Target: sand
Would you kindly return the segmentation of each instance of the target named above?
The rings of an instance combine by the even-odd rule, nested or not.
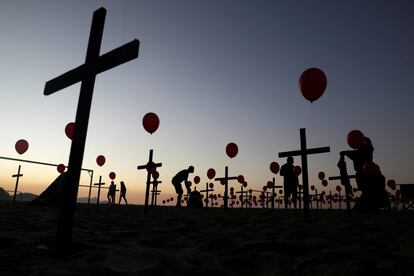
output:
[[[159,207],[144,216],[142,206],[118,206],[114,207],[78,205],[73,236],[73,250],[67,259],[54,258],[53,245],[58,209],[49,207],[12,206],[3,203],[0,207],[0,275],[188,275],[379,275],[414,275],[414,211],[395,211],[372,214],[355,214],[348,216],[345,211],[333,210],[312,210],[310,222],[305,222],[301,211],[287,210],[231,209],[227,212],[221,209],[178,209],[171,207]]]

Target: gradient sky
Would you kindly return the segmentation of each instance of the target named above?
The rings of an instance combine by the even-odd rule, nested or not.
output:
[[[102,174],[107,184],[109,171],[117,172],[116,182],[124,180],[128,189],[127,198],[134,203],[142,203],[145,184],[145,173],[135,168],[147,162],[148,150],[153,148],[155,161],[163,163],[160,173],[162,198],[175,194],[170,180],[177,171],[192,165],[205,184],[207,168],[214,167],[221,177],[227,164],[231,175],[244,174],[250,188],[260,189],[272,176],[268,166],[273,160],[283,164],[286,160],[278,158],[278,152],[299,149],[299,129],[306,127],[309,147],[331,146],[331,152],[309,157],[310,182],[320,188],[317,173],[322,170],[329,176],[339,174],[336,165],[341,150],[347,149],[346,136],[351,129],[358,129],[371,139],[375,148],[374,159],[387,179],[394,179],[399,183],[414,183],[414,176],[412,171],[414,131],[413,121],[414,117],[412,89],[414,61],[414,1],[359,1],[265,1],[219,0],[191,1],[80,1],[2,1],[0,5],[1,64],[0,69],[0,128],[0,156],[67,164],[71,142],[64,134],[64,125],[74,120],[80,85],[74,85],[50,96],[42,96],[45,82],[83,63],[85,56],[93,11],[102,6],[107,10],[101,53],[105,53],[135,38],[141,41],[139,58],[99,75],[96,80],[83,166],[95,170],[95,183]],[[302,97],[298,85],[299,75],[308,67],[319,67],[327,74],[328,88],[319,100],[311,104]],[[55,168],[22,163],[21,191],[39,193],[58,176]],[[18,162],[0,160],[0,186],[12,190],[15,180],[10,177],[17,172]],[[157,132],[151,136],[142,127],[142,116],[148,112],[157,112],[161,122]],[[225,155],[225,147],[230,141],[239,144],[239,155],[232,160]],[[20,157],[14,149],[15,142],[22,138],[29,140],[29,150]],[[97,167],[95,160],[100,153],[108,158],[104,167]],[[88,189],[81,188],[78,195],[85,196]],[[81,180],[82,184],[89,184],[85,173]],[[222,193],[222,187],[216,184],[216,192]],[[348,161],[348,171],[352,173],[352,164]],[[279,185],[282,180],[278,175],[275,179]],[[300,164],[300,158],[295,158],[295,163]],[[337,183],[330,182],[333,190]]]

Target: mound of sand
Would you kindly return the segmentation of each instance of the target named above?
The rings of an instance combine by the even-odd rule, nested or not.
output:
[[[234,209],[225,212],[221,209],[198,209],[159,207],[144,216],[142,206],[94,206],[78,205],[73,234],[73,248],[69,258],[62,260],[56,259],[52,251],[58,209],[51,207],[21,206],[4,206],[0,210],[0,260],[1,274],[6,275],[182,275],[379,275],[412,275],[414,268],[414,212],[395,211],[373,214],[355,214],[348,216],[345,211],[323,210],[313,211],[311,221],[304,222],[302,212],[291,210]]]

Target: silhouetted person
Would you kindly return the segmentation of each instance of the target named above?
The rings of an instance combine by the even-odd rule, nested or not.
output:
[[[172,183],[175,188],[177,195],[177,202],[176,207],[181,207],[181,200],[183,192],[182,185],[181,187],[181,182],[185,182],[183,183],[186,184],[188,180],[189,173],[193,173],[194,172],[194,168],[193,166],[189,166],[188,169],[186,169],[182,170],[175,175],[172,179]],[[189,188],[186,185],[187,190],[187,194],[191,192]]]
[[[111,183],[109,187],[107,196],[108,200],[108,202],[111,206],[111,204],[115,204],[115,200],[116,186],[114,183],[114,181],[111,181]]]
[[[358,149],[354,150],[345,151],[341,151],[340,154],[341,157],[346,156],[352,160],[354,166],[357,185],[358,189],[364,193],[366,189],[366,183],[364,183],[363,167],[366,162],[373,162],[373,153],[374,149],[370,138],[365,137],[365,142],[363,146]]]
[[[354,165],[356,180],[358,189],[362,192],[360,199],[354,206],[354,210],[363,211],[373,211],[377,210],[381,207],[389,208],[389,203],[386,197],[385,186],[385,179],[378,166],[376,175],[369,175],[365,174],[363,169],[365,162],[373,162],[373,153],[374,149],[371,140],[366,136],[364,145],[358,149],[347,151],[341,151],[340,155],[342,159],[345,155],[352,160]]]
[[[297,197],[298,177],[295,171],[295,166],[292,164],[294,163],[293,159],[294,158],[289,156],[287,159],[287,163],[286,163],[281,167],[280,171],[280,175],[284,177],[284,184],[283,182],[285,196],[284,199],[285,205],[285,209],[287,209],[290,196],[292,196],[292,200],[294,205],[295,210],[297,207],[296,203],[297,201]]]
[[[126,197],[126,187],[123,181],[121,181],[120,184],[120,190],[119,203],[117,204],[120,204],[122,197],[124,200],[126,205],[128,205]]]

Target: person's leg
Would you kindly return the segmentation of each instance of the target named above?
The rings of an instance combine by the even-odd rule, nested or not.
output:
[[[294,205],[294,209],[297,209],[297,192],[295,191],[293,191],[292,196],[292,200]]]

